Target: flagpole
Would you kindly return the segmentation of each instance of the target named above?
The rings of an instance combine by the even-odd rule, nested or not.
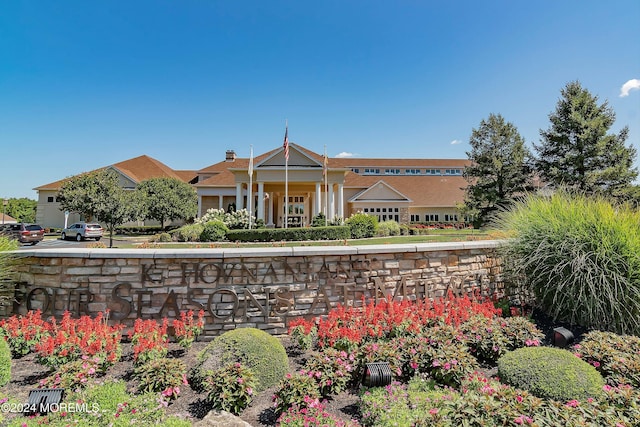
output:
[[[288,135],[288,122],[286,119],[286,128],[284,141],[283,148],[284,146],[285,164],[285,202],[284,229],[288,228],[288,206],[289,208],[288,199],[288,169],[289,149],[288,144],[289,146]]]
[[[249,220],[249,230],[253,229],[252,228],[252,186],[253,164],[253,149],[251,144],[250,147],[250,156],[248,172],[249,176],[248,202]]]
[[[324,163],[323,166],[325,171],[324,175],[325,181],[325,226],[329,225],[328,224],[328,173],[327,156],[327,152],[326,145],[325,143],[324,150],[324,160],[323,158]]]

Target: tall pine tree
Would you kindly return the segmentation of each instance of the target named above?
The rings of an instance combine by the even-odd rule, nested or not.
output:
[[[500,115],[490,114],[487,120],[482,120],[478,129],[473,129],[470,141],[471,151],[466,153],[472,164],[464,170],[464,177],[468,183],[465,192],[464,212],[474,217],[474,226],[482,226],[496,210],[508,206],[517,196],[531,189],[532,177],[530,163],[531,155],[517,129],[513,124],[508,122]]]
[[[615,114],[606,101],[602,104],[598,104],[598,97],[591,94],[576,81],[567,84],[561,92],[562,96],[558,102],[555,111],[548,116],[552,124],[549,129],[540,131],[541,139],[540,145],[533,144],[538,156],[535,162],[536,171],[544,182],[554,187],[563,187],[588,194],[600,194],[617,198],[624,198],[638,174],[638,170],[632,167],[637,151],[631,146],[624,146],[628,135],[628,127],[623,128],[617,135],[608,133],[615,120]]]

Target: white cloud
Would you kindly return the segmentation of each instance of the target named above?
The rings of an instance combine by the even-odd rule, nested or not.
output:
[[[451,140],[450,145],[457,145],[461,143],[462,141],[456,139],[452,141]]]
[[[354,153],[346,152],[341,152],[334,157],[339,158],[343,158],[354,157],[355,155]]]
[[[628,96],[630,91],[636,89],[640,89],[640,79],[631,79],[622,85],[620,95],[618,96],[623,97],[624,97]]]

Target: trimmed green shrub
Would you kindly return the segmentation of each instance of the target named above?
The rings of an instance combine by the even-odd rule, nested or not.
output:
[[[230,230],[227,234],[227,239],[232,242],[236,241],[245,242],[268,242],[291,241],[320,240],[342,240],[350,238],[351,234],[349,228],[345,226],[329,226],[327,227],[291,228],[283,229],[263,229],[241,230]]]
[[[559,191],[548,197],[530,195],[513,205],[510,209],[499,214],[495,223],[508,239],[501,249],[506,277],[512,285],[523,290],[525,294],[532,294],[545,311],[555,320],[562,320],[594,329],[611,331],[621,334],[640,335],[640,211],[624,206],[615,206],[603,198],[574,195]]]
[[[375,236],[378,228],[378,222],[377,217],[368,215],[364,213],[356,213],[344,222],[350,229],[351,238],[357,239],[362,238],[367,238]]]
[[[181,242],[193,242],[198,241],[202,232],[205,227],[201,224],[190,224],[181,227],[177,229],[170,232],[174,239]]]
[[[504,355],[498,361],[498,375],[502,381],[515,387],[524,389],[541,398],[548,398],[560,401],[579,400],[601,396],[605,383],[604,379],[595,368],[566,350],[547,347],[529,347],[515,350]]]
[[[401,234],[401,230],[400,226],[396,221],[392,220],[387,220],[379,223],[377,233],[378,235],[383,237],[392,236],[397,236]]]
[[[249,368],[255,373],[257,382],[256,388],[257,392],[278,384],[288,370],[288,357],[284,348],[280,341],[266,332],[255,328],[239,328],[226,332],[216,338],[198,355],[199,363],[195,371],[196,380],[203,378],[207,371],[215,371],[235,362]]]
[[[229,230],[227,226],[223,222],[219,220],[214,220],[208,222],[204,224],[202,232],[200,236],[200,241],[204,242],[219,241],[224,240]]]
[[[0,336],[0,387],[6,384],[10,381],[11,375],[11,350],[7,342]]]

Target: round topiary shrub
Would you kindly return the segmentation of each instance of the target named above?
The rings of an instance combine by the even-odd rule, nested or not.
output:
[[[527,390],[541,398],[548,398],[560,401],[583,400],[600,395],[605,384],[604,379],[595,368],[566,350],[547,347],[525,347],[507,353],[498,360],[498,375],[502,381],[515,387]]]
[[[205,242],[220,241],[225,239],[228,231],[229,231],[228,227],[220,220],[215,220],[205,223],[202,232],[200,235],[200,241]]]
[[[11,352],[10,348],[8,344],[4,338],[0,337],[0,387],[6,384],[10,381],[11,375]]]
[[[195,377],[205,378],[207,371],[215,371],[234,363],[239,363],[251,369],[255,374],[257,382],[256,389],[259,392],[277,384],[281,381],[288,370],[288,357],[284,347],[278,339],[261,330],[254,328],[239,328],[227,332],[215,338],[199,355],[199,363],[195,370]]]

